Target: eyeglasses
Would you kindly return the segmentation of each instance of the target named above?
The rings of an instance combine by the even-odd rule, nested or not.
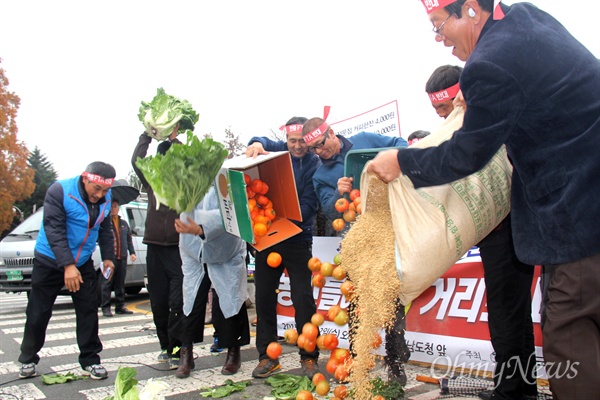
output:
[[[323,141],[313,146],[309,146],[308,149],[312,152],[317,152],[315,151],[321,148],[325,145],[327,138],[327,131],[326,130]]]
[[[435,25],[433,26],[432,31],[437,37],[441,37],[443,36],[440,32],[441,30],[449,19],[449,18],[453,16],[455,14],[449,14],[447,18],[438,26],[440,27],[435,27]]]

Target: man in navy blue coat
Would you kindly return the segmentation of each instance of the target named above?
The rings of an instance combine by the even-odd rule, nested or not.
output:
[[[494,0],[421,0],[427,9],[438,41],[451,48],[454,55],[466,63],[460,79],[460,85],[467,107],[463,125],[450,140],[432,148],[393,150],[380,153],[370,165],[370,170],[388,183],[403,173],[418,187],[445,184],[474,173],[483,167],[504,143],[514,167],[511,199],[511,216],[516,254],[523,263],[544,265],[547,285],[543,333],[546,370],[555,399],[572,399],[597,398],[600,388],[600,298],[600,211],[597,201],[600,184],[600,64],[595,56],[571,35],[556,19],[528,3],[494,7]]]

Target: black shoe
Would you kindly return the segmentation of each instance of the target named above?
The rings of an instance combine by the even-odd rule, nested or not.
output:
[[[133,311],[130,310],[124,307],[119,308],[115,309],[115,313],[118,314],[133,314]]]
[[[318,372],[320,372],[318,363],[316,359],[312,359],[308,358],[307,359],[303,359],[300,361],[303,372],[309,379],[312,379],[314,375]]]
[[[103,309],[102,312],[104,317],[113,317],[113,315],[110,309]]]
[[[23,379],[25,378],[29,378],[33,377],[37,375],[36,370],[36,365],[33,363],[29,363],[27,364],[22,364],[20,370],[19,374],[19,378]]]
[[[402,386],[406,386],[407,378],[403,364],[397,363],[393,363],[390,367],[388,371],[388,382],[397,382]]]
[[[478,393],[478,396],[480,399],[489,400],[497,399],[498,398],[495,394],[493,390],[486,390],[488,391],[483,391]]]
[[[254,369],[252,373],[252,377],[257,378],[266,378],[282,369],[281,365],[278,359],[273,360],[269,359],[264,359],[259,362],[258,366]]]

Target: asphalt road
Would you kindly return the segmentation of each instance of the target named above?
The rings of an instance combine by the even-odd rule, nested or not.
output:
[[[262,380],[251,378],[251,372],[257,364],[257,354],[254,345],[255,328],[252,327],[252,343],[242,348],[242,369],[233,376],[221,375],[220,370],[225,361],[225,351],[217,356],[211,355],[209,349],[212,342],[213,325],[208,325],[205,330],[205,341],[194,346],[196,368],[188,379],[177,379],[167,365],[156,362],[159,348],[151,313],[148,296],[144,289],[139,295],[126,297],[126,306],[135,313],[131,315],[116,315],[111,318],[103,317],[99,309],[100,335],[104,348],[101,354],[103,364],[109,372],[109,379],[98,381],[87,379],[46,386],[39,375],[72,372],[79,375],[80,371],[77,360],[78,352],[75,335],[75,318],[72,303],[69,296],[59,296],[47,332],[45,347],[40,352],[41,360],[38,366],[38,376],[30,379],[18,379],[19,365],[17,361],[23,330],[27,297],[22,295],[0,293],[0,399],[35,399],[102,400],[114,393],[115,378],[119,366],[129,366],[137,369],[138,389],[142,389],[150,379],[163,381],[170,386],[163,393],[168,399],[187,400],[203,398],[200,393],[208,388],[221,386],[227,378],[236,382],[249,381],[250,385],[242,392],[232,394],[226,399],[262,399],[270,394],[272,388]],[[407,369],[409,380],[404,398],[420,400],[433,399],[439,395],[438,385],[421,383],[416,380],[416,374],[429,374],[428,368],[409,364]],[[296,347],[283,343],[282,367],[284,373],[302,374]],[[325,371],[325,362],[330,352],[323,352],[321,358],[321,371],[331,378]],[[253,306],[248,309],[250,322],[255,318],[255,310]],[[377,365],[375,373],[385,376],[381,367]]]

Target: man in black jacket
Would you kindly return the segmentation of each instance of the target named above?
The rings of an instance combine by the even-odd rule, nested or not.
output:
[[[158,356],[158,362],[170,362],[170,369],[177,369],[179,365],[179,350],[172,352],[176,348],[181,348],[179,337],[180,324],[183,314],[183,304],[182,287],[183,281],[182,262],[179,250],[179,235],[175,229],[175,220],[179,218],[178,213],[164,205],[157,202],[153,191],[142,171],[136,165],[137,158],[145,158],[152,139],[148,134],[142,132],[132,157],[132,166],[148,195],[148,204],[143,243],[147,245],[147,264],[148,286],[154,322],[161,348],[161,352]],[[177,125],[168,139],[160,143],[157,149],[158,153],[165,154],[172,143],[182,144],[177,138],[179,125]]]
[[[136,261],[136,255],[130,228],[127,222],[119,216],[119,204],[117,200],[113,198],[110,213],[111,226],[113,235],[114,247],[115,253],[113,261],[115,268],[113,276],[111,280],[101,277],[102,287],[102,295],[101,308],[105,317],[113,317],[110,306],[112,289],[115,293],[115,313],[120,314],[132,314],[133,312],[125,308],[124,304],[125,296],[125,282],[127,270],[127,256],[129,251],[131,262]]]

